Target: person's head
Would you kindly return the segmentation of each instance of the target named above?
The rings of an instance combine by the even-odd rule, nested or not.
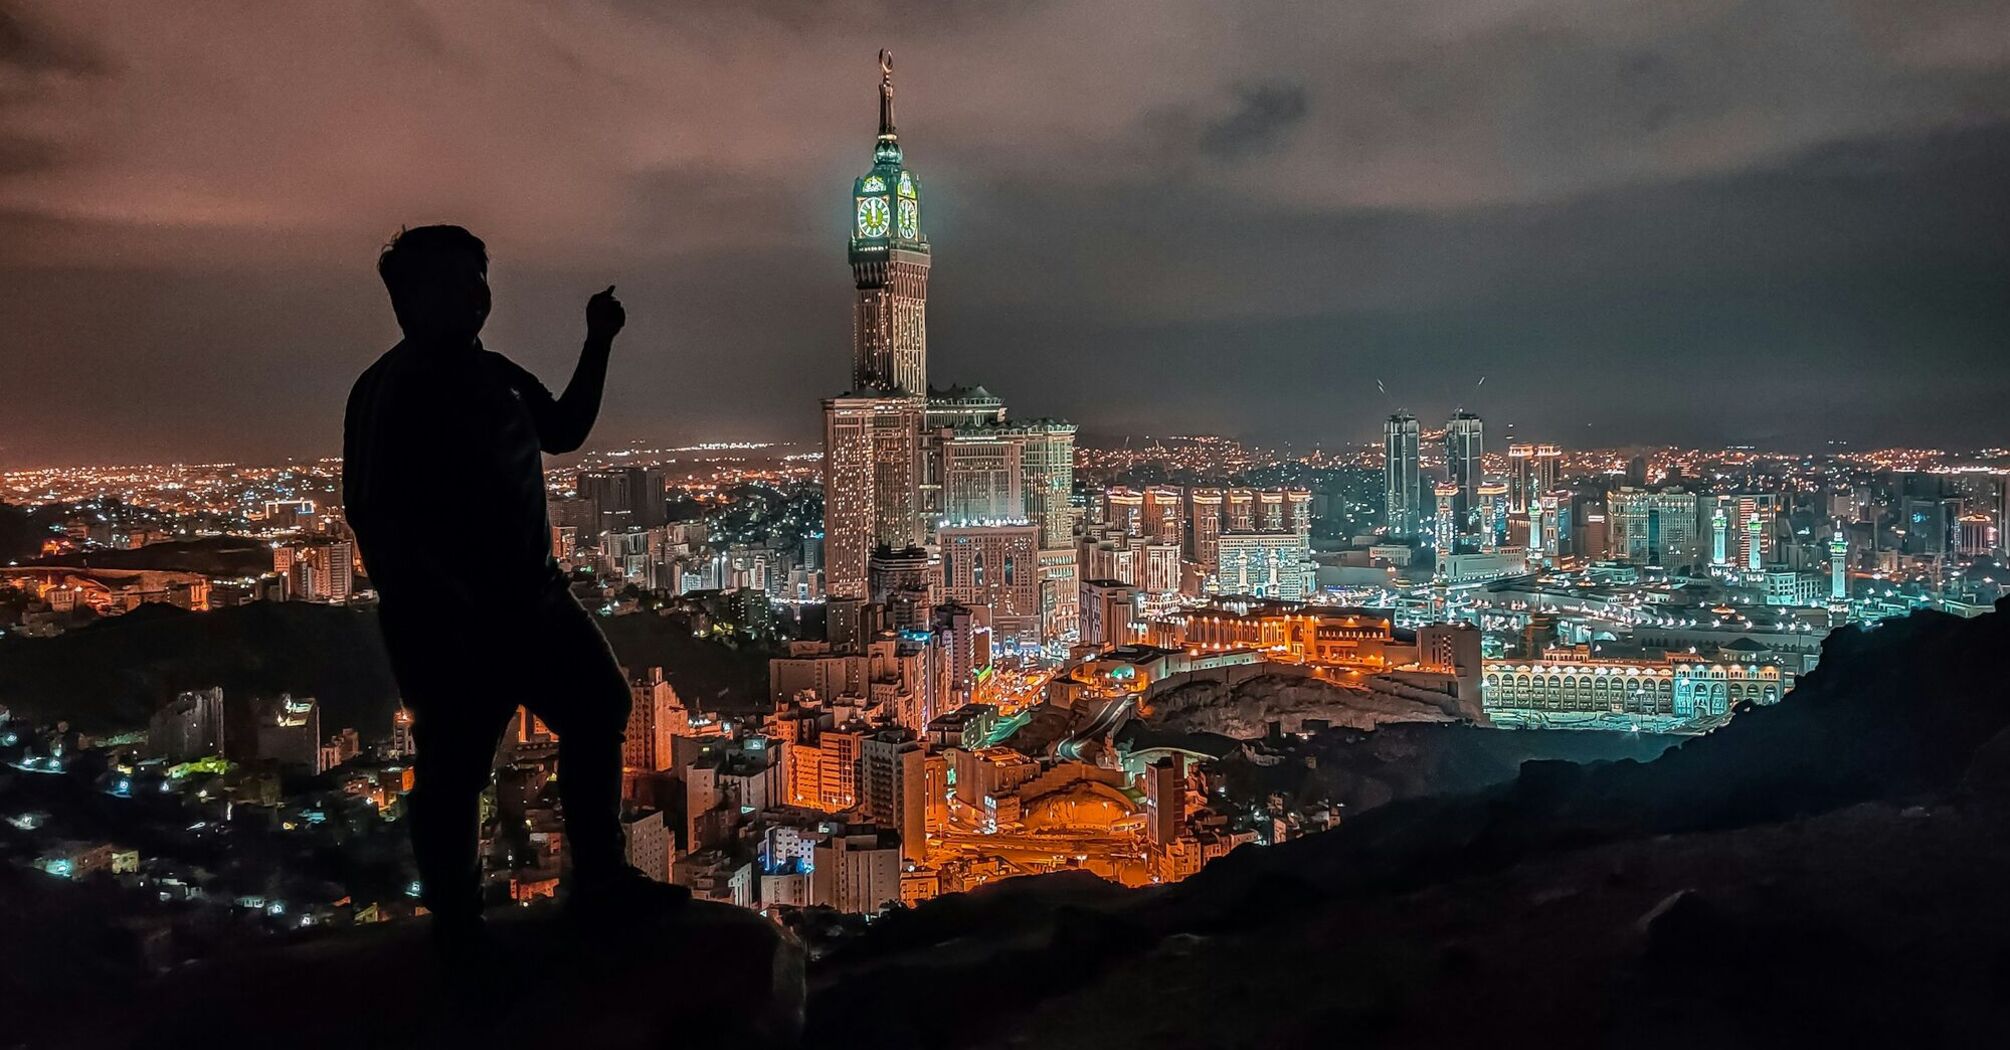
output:
[[[488,260],[484,243],[463,227],[448,225],[431,225],[401,231],[382,251],[376,268],[388,291],[400,327],[409,338],[444,342],[471,341],[480,331],[492,306],[486,276]]]

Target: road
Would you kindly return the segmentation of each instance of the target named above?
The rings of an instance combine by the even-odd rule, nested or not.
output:
[[[1104,740],[1117,729],[1133,710],[1136,700],[1135,694],[1128,694],[1109,703],[1080,730],[1058,743],[1055,749],[1057,757],[1071,761],[1084,761],[1079,749],[1085,744]]]

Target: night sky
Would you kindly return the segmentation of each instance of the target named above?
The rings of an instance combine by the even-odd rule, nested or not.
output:
[[[1972,447],[2010,439],[2010,3],[1933,1],[1764,3],[1507,0],[1265,2],[594,2],[370,3],[0,0],[0,466],[334,454],[348,384],[397,334],[372,267],[376,250],[402,223],[463,222],[489,241],[498,304],[486,341],[560,386],[579,343],[585,296],[614,282],[631,316],[595,441],[812,438],[819,398],[848,381],[851,288],[844,253],[851,181],[871,163],[878,48],[895,51],[899,123],[935,250],[930,306],[931,378],[989,385],[1019,415],[1064,415],[1092,434],[1214,432],[1266,440],[1370,442],[1395,402],[1434,422],[1461,403],[1522,436],[1576,445],[1663,442],[1813,447],[1828,439]]]

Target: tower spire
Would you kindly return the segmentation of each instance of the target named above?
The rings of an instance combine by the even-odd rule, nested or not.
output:
[[[879,53],[879,66],[882,75],[879,90],[879,137],[884,140],[892,140],[897,138],[894,119],[893,102],[894,89],[892,81],[893,57],[890,50],[881,49]]]

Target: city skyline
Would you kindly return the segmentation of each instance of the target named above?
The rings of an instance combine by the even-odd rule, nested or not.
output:
[[[851,219],[826,190],[856,172],[859,90],[858,55],[892,46],[930,136],[911,159],[930,175],[932,236],[958,263],[935,277],[950,306],[932,317],[940,382],[1009,384],[1024,413],[1075,419],[1087,435],[1211,432],[1270,442],[1371,444],[1393,407],[1433,420],[1463,406],[1527,438],[1576,445],[2001,445],[1994,393],[2010,383],[2000,346],[2010,269],[1997,183],[2010,153],[2010,77],[1995,14],[1933,5],[1862,9],[1850,20],[1722,8],[1569,18],[1545,4],[1501,16],[1460,4],[1432,15],[1282,12],[1270,20],[1175,4],[1150,34],[1108,34],[1105,6],[950,14],[926,26],[865,4],[777,18],[737,11],[565,7],[542,24],[514,6],[478,26],[413,11],[380,24],[329,12],[311,29],[196,9],[173,34],[142,7],[26,4],[9,9],[7,66],[24,88],[0,113],[1,330],[9,332],[10,424],[0,436],[0,465],[303,457],[332,449],[341,380],[395,337],[368,259],[399,224],[464,220],[492,242],[498,300],[489,341],[549,377],[577,334],[576,297],[614,281],[635,316],[601,439],[814,439],[797,405],[844,388],[841,269],[828,247]],[[782,75],[756,75],[730,57],[757,47]]]

